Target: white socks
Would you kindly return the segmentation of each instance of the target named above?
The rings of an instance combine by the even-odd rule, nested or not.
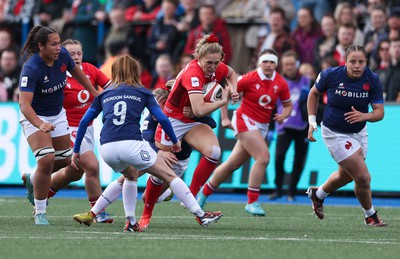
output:
[[[375,212],[373,205],[371,208],[367,210],[363,209],[365,217],[369,217],[373,215],[376,211]]]
[[[135,218],[135,213],[137,197],[138,192],[137,191],[137,183],[136,181],[132,181],[125,179],[123,184],[123,188],[122,192],[123,196],[123,203],[126,217],[130,217],[131,223],[132,224],[136,223],[136,222]],[[133,222],[131,221],[135,221],[135,222]]]
[[[43,200],[40,200],[34,199],[35,207],[35,214],[38,215],[36,214],[41,214],[46,213],[47,202],[47,198]]]
[[[113,202],[118,199],[118,198],[122,192],[122,186],[116,181],[118,180],[114,180],[113,182],[109,184],[103,192],[101,196],[100,196],[91,210],[95,215],[97,215],[104,209]]]
[[[316,192],[317,199],[318,198],[322,200],[323,200],[330,194],[325,192],[324,192],[322,188],[323,187],[319,187]]]
[[[186,184],[185,184],[181,178],[177,177],[169,183],[172,190],[176,196],[185,206],[189,211],[197,216],[201,217],[205,214],[203,210],[200,207],[193,195],[190,191]]]
[[[165,190],[165,192],[160,195],[157,201],[157,203],[164,201],[167,197],[171,195],[172,192],[171,189],[167,188],[169,189]]]

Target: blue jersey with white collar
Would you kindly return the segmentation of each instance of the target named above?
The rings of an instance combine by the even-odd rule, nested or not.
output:
[[[59,114],[63,106],[63,101],[64,97],[63,90],[67,83],[66,74],[67,70],[71,71],[75,67],[75,63],[66,49],[62,47],[58,59],[54,61],[54,65],[50,67],[44,63],[42,59],[38,53],[34,53],[24,65],[21,72],[19,84],[19,90],[22,91],[34,93],[31,105],[37,115],[48,116],[53,116]]]
[[[321,72],[316,80],[315,85],[317,90],[322,93],[327,91],[328,102],[323,115],[323,124],[330,129],[336,131],[346,133],[356,133],[362,130],[365,126],[367,122],[363,122],[351,124],[346,122],[344,114],[351,111],[352,106],[357,110],[363,113],[367,113],[369,108],[369,104],[383,104],[384,102],[381,83],[376,73],[373,73],[367,66],[361,77],[357,79],[353,79],[347,76],[346,66],[339,66],[341,67],[329,68]]]

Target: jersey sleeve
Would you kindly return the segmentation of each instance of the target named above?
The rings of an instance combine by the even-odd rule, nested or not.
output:
[[[40,73],[39,73],[33,69],[30,65],[26,65],[22,68],[19,85],[19,90],[21,91],[30,92],[34,92],[39,78]]]
[[[226,78],[228,76],[229,70],[228,66],[225,63],[221,62],[219,63],[221,64],[219,64],[215,73],[216,73],[216,77],[220,79],[218,80],[221,81],[221,79]]]
[[[282,78],[281,78],[280,82],[281,90],[279,96],[280,101],[283,103],[289,102],[291,99],[291,97],[289,87],[286,81]]]
[[[249,78],[248,74],[246,74],[238,77],[237,86],[237,91],[238,93],[243,92],[246,88],[246,87],[249,83]]]
[[[104,89],[105,88],[111,83],[111,80],[101,71],[96,67],[89,63],[87,63],[88,68],[90,69],[90,73],[94,80],[94,85],[97,86],[98,86]]]
[[[188,70],[183,73],[181,83],[183,87],[187,90],[188,94],[198,93],[201,94],[203,93],[202,90],[204,84],[204,80],[202,75],[197,71],[193,68],[189,68]]]
[[[380,80],[378,76],[379,75],[373,74],[373,82],[370,93],[370,103],[373,104],[382,104],[384,103],[383,92],[383,88]]]
[[[82,141],[85,135],[88,126],[100,113],[102,111],[101,106],[100,100],[96,97],[93,102],[92,104],[86,112],[83,117],[79,124],[79,126],[77,132],[76,139],[74,145],[74,153],[79,153]]]
[[[165,132],[174,144],[178,141],[174,132],[171,124],[168,118],[162,111],[160,107],[157,103],[154,97],[155,96],[149,96],[148,100],[147,105],[146,105],[151,114],[155,117]]]
[[[317,90],[321,93],[325,92],[326,91],[325,86],[326,85],[325,82],[325,74],[324,76],[323,72],[320,72],[317,77],[315,82],[315,86]]]
[[[63,47],[61,49],[61,54],[63,55],[67,62],[67,69],[68,71],[72,71],[76,65],[74,61],[67,50]]]

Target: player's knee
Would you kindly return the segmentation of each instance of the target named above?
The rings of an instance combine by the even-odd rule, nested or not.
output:
[[[98,163],[94,163],[92,162],[90,163],[85,163],[84,166],[84,170],[87,178],[99,178],[99,168]]]
[[[216,161],[219,161],[221,154],[221,148],[219,146],[213,145],[212,148],[211,153],[208,157]]]
[[[369,174],[363,174],[365,175],[361,175],[355,178],[354,181],[358,188],[370,188],[370,184],[371,178]]]
[[[261,154],[256,157],[255,156],[256,163],[258,163],[264,166],[268,166],[268,165],[270,161],[270,156],[269,152],[266,154]]]
[[[151,180],[154,184],[159,185],[163,184],[163,180],[154,176],[151,176]]]

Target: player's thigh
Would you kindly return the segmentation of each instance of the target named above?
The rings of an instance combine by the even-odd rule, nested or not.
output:
[[[202,124],[198,124],[190,129],[184,136],[184,140],[192,147],[197,150],[204,155],[209,156],[210,156],[213,150],[213,146],[219,147],[219,143],[217,138],[213,131],[208,125]]]
[[[244,164],[246,162],[247,162],[250,157],[250,153],[243,147],[240,140],[237,140],[236,144],[235,145],[225,164],[232,170],[234,170],[238,168]]]
[[[240,133],[237,136],[245,150],[254,158],[262,157],[269,158],[269,150],[265,140],[259,130],[250,130],[252,131],[248,131]]]
[[[40,131],[36,131],[36,132],[30,135],[27,140],[30,147],[31,147],[32,151],[35,151],[44,147],[51,147],[53,146],[52,139],[49,133],[47,133]]]
[[[360,147],[357,151],[350,156],[340,162],[339,164],[355,182],[366,181],[370,181],[370,175],[368,169],[364,160],[364,157],[362,148]]]

